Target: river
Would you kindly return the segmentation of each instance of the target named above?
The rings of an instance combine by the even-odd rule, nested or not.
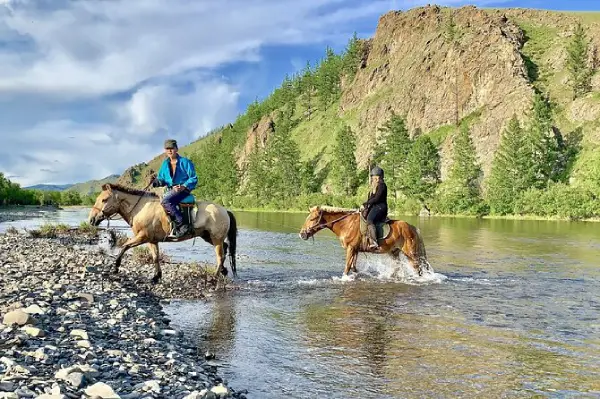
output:
[[[176,326],[197,341],[200,350],[214,352],[222,375],[232,387],[249,388],[248,398],[282,398],[531,397],[600,397],[600,227],[599,223],[462,219],[458,218],[405,218],[421,229],[434,274],[415,282],[407,272],[394,279],[388,278],[394,265],[380,255],[359,256],[358,268],[361,273],[354,281],[342,281],[344,252],[331,232],[319,232],[313,241],[302,241],[297,234],[306,214],[235,212],[240,226],[237,290],[215,296],[211,301],[172,301],[166,308]],[[174,259],[214,262],[213,248],[199,240],[161,246]],[[87,210],[71,209],[47,213],[40,218],[0,224],[0,233],[10,226],[32,228],[44,222],[77,224],[86,218]]]

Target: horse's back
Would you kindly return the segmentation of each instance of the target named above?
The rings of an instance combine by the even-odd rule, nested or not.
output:
[[[196,201],[197,212],[195,217],[194,224],[196,228],[203,228],[217,234],[226,234],[230,225],[230,221],[227,209],[223,206],[214,202],[208,201]]]

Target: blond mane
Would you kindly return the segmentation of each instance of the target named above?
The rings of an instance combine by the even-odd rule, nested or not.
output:
[[[322,206],[314,206],[310,208],[310,211],[320,210],[323,211],[330,213],[350,213],[358,211],[356,209],[346,208],[336,207],[324,205],[320,205]]]

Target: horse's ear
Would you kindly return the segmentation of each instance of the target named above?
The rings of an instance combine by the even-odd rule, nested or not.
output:
[[[108,183],[104,183],[106,184],[102,185],[102,190],[105,191],[109,191],[110,193],[111,189],[111,188],[109,184]]]

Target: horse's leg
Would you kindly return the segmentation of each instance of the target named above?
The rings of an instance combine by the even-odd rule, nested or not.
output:
[[[141,235],[136,236],[129,239],[123,244],[122,248],[115,261],[113,268],[113,273],[118,273],[121,264],[122,258],[127,250],[138,246],[147,242],[145,236]]]
[[[213,239],[215,251],[217,259],[217,272],[219,272],[225,276],[229,273],[227,270],[224,266],[225,258],[224,245],[224,241],[221,239]]]
[[[345,269],[343,274],[347,276],[355,260],[357,253],[356,249],[352,247],[348,246],[346,250],[346,262]]]
[[[152,283],[155,284],[159,282],[162,276],[162,272],[160,267],[159,256],[159,250],[158,243],[148,243],[152,257],[155,268],[155,274],[152,279]]]
[[[356,266],[358,257],[358,253],[356,253],[353,258],[352,264],[351,267],[351,271],[355,272],[353,273],[358,273]]]

